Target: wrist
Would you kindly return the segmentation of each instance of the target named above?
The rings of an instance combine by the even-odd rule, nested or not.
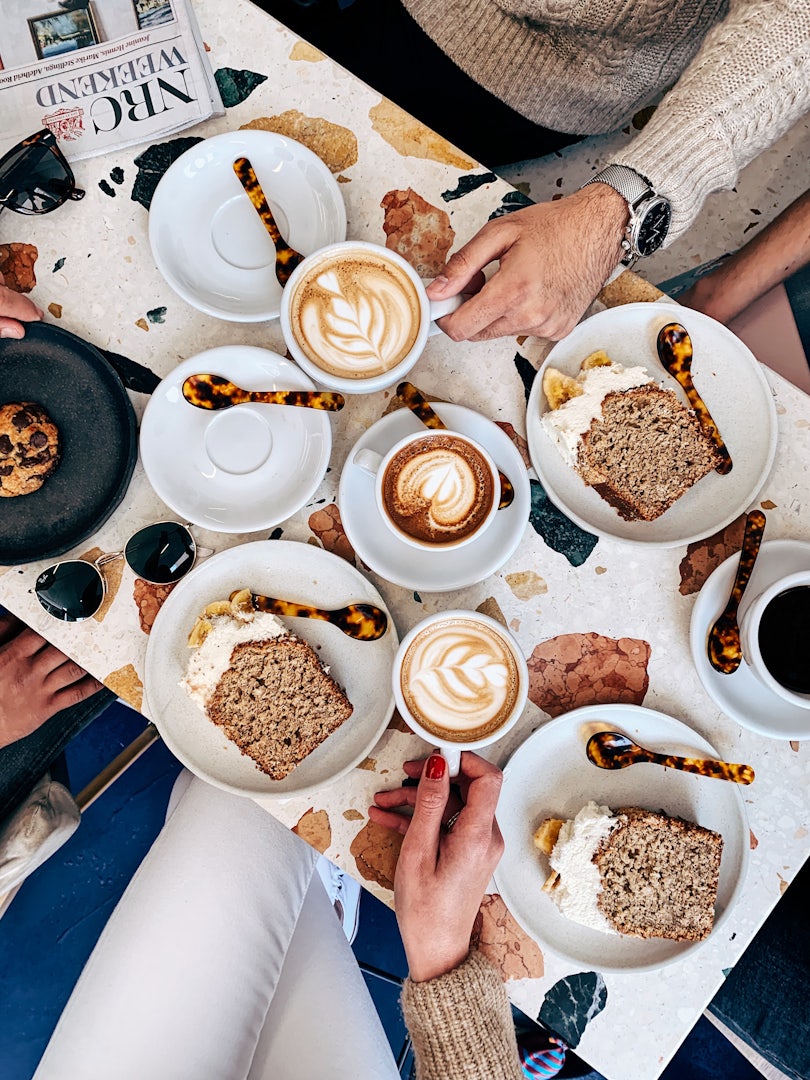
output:
[[[580,201],[590,235],[597,238],[608,272],[616,266],[626,254],[622,245],[630,218],[629,207],[624,197],[607,184],[597,182],[584,187],[569,197]]]
[[[469,940],[465,944],[438,950],[417,950],[415,954],[406,948],[406,956],[408,961],[409,977],[414,982],[425,982],[444,975],[460,966],[467,958],[469,954]]]

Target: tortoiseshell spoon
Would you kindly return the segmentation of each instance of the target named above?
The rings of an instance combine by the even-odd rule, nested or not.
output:
[[[295,251],[281,235],[263,190],[250,162],[246,157],[240,157],[233,162],[233,168],[236,175],[255,208],[274,244],[276,251],[275,274],[282,289],[294,270],[304,257],[301,253]]]
[[[732,590],[726,606],[711,628],[708,636],[707,653],[710,664],[718,673],[731,674],[738,669],[743,658],[737,614],[740,601],[746,588],[758,555],[765,528],[765,514],[755,509],[747,515],[739,562]]]
[[[587,756],[592,763],[603,769],[621,769],[640,762],[648,762],[683,771],[747,785],[754,781],[754,769],[744,764],[734,764],[716,760],[691,758],[656,753],[639,746],[623,733],[602,731],[595,734],[589,739],[586,748]]]
[[[385,612],[373,605],[362,603],[350,604],[342,608],[330,610],[251,593],[251,602],[254,609],[282,616],[308,618],[329,622],[348,636],[358,640],[368,641],[380,639],[387,631],[388,621]],[[238,590],[231,594],[230,600],[238,594]]]
[[[710,436],[722,458],[715,471],[724,475],[732,470],[732,460],[716,424],[694,385],[691,375],[691,367],[693,351],[690,335],[680,323],[671,323],[664,326],[659,332],[657,340],[657,351],[662,365],[681,385],[704,431]]]
[[[328,411],[338,411],[344,407],[345,399],[340,393],[325,391],[291,390],[275,391],[247,391],[224,378],[213,374],[194,374],[185,380],[182,387],[183,397],[195,407],[208,410],[219,410],[246,403],[276,404],[311,408]]]
[[[429,428],[436,430],[446,430],[446,426],[441,419],[432,408],[428,401],[416,387],[407,380],[398,385],[397,392],[411,411]],[[511,482],[502,471],[498,470],[500,482],[500,493],[499,509],[507,508],[514,500],[514,488]]]

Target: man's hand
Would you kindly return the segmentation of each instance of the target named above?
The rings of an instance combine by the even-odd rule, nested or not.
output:
[[[474,293],[459,309],[438,321],[441,329],[454,340],[483,340],[526,333],[557,341],[571,331],[624,255],[621,244],[629,217],[626,200],[610,187],[599,182],[557,201],[538,204],[488,222],[472,239],[451,257],[443,274],[428,286],[428,297],[438,301],[465,291]],[[500,266],[487,283],[483,285],[483,268],[497,259]]]
[[[0,748],[30,734],[58,711],[86,699],[102,687],[100,683],[43,638],[11,615],[0,615]]]
[[[27,297],[10,289],[3,285],[3,277],[0,273],[0,338],[23,338],[25,333],[24,322],[43,320],[44,312]]]
[[[461,753],[461,773],[456,781],[462,798],[451,795],[446,759],[436,751],[425,762],[405,762],[405,771],[411,777],[421,776],[418,788],[408,787],[377,793],[369,813],[372,820],[405,833],[395,876],[395,909],[413,981],[429,980],[456,968],[468,955],[473,924],[487,886],[503,851],[503,840],[494,816],[502,781],[502,771],[473,752]],[[462,807],[450,832],[442,825],[448,816],[448,804]],[[397,811],[412,808],[414,813],[410,819]]]

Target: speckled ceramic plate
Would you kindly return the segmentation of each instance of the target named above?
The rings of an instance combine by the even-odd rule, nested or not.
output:
[[[155,262],[169,285],[187,302],[207,314],[230,321],[255,322],[277,318],[282,291],[275,274],[275,248],[263,224],[232,169],[234,159],[244,156],[250,159],[282,235],[294,249],[304,255],[346,238],[346,213],[339,187],[327,166],[312,151],[290,138],[264,130],[240,130],[219,134],[191,147],[166,170],[152,198],[149,219],[149,236]]]
[[[541,891],[550,869],[547,857],[534,848],[533,833],[546,817],[572,818],[590,799],[614,809],[624,806],[637,806],[683,817],[721,834],[724,840],[714,930],[715,934],[738,898],[748,866],[749,830],[740,785],[642,763],[616,772],[599,769],[589,761],[584,750],[588,738],[597,730],[619,730],[649,749],[683,755],[722,757],[710,744],[687,725],[663,713],[632,705],[610,704],[576,709],[547,723],[521,745],[507,764],[497,816],[505,841],[505,851],[495,875],[496,884],[513,916],[541,945],[576,964],[601,971],[631,972],[660,967],[682,958],[701,944],[607,934],[581,926],[564,917],[551,899]]]
[[[747,347],[727,328],[701,313],[670,303],[635,303],[603,311],[581,322],[570,335],[555,345],[535,379],[528,404],[527,436],[532,463],[551,500],[572,520],[591,533],[624,541],[670,547],[693,543],[721,529],[747,509],[766,480],[775,455],[777,426],[774,400],[759,363]],[[548,407],[542,388],[542,372],[549,365],[573,376],[579,372],[581,361],[594,350],[604,349],[612,359],[626,366],[641,365],[661,385],[673,388],[686,401],[676,381],[666,373],[657,358],[656,343],[658,332],[667,322],[682,321],[694,344],[693,380],[717,424],[732,457],[733,468],[726,477],[713,472],[702,479],[655,522],[625,521],[566,463],[540,422]]]
[[[356,641],[329,623],[307,619],[281,619],[289,629],[311,645],[354,705],[354,713],[282,781],[269,778],[216,727],[179,686],[189,660],[188,635],[202,609],[211,601],[228,597],[236,589],[249,587],[253,592],[331,609],[353,602],[368,602],[388,611],[378,591],[353,567],[339,557],[311,545],[280,540],[256,542],[228,549],[202,563],[179,583],[162,606],[149,637],[145,670],[145,691],[149,712],[170,750],[194,773],[219,787],[242,795],[285,798],[313,792],[344,775],[366,757],[389,722],[394,707],[390,674],[399,639],[390,613],[387,633],[377,641]]]

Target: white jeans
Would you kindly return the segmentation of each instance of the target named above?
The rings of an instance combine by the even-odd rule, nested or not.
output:
[[[311,1080],[328,1077],[340,1080],[396,1080],[399,1074],[384,1032],[353,955],[315,869],[317,853],[257,805],[181,773],[166,824],[115,909],[72,994],[35,1075],[35,1080]]]

